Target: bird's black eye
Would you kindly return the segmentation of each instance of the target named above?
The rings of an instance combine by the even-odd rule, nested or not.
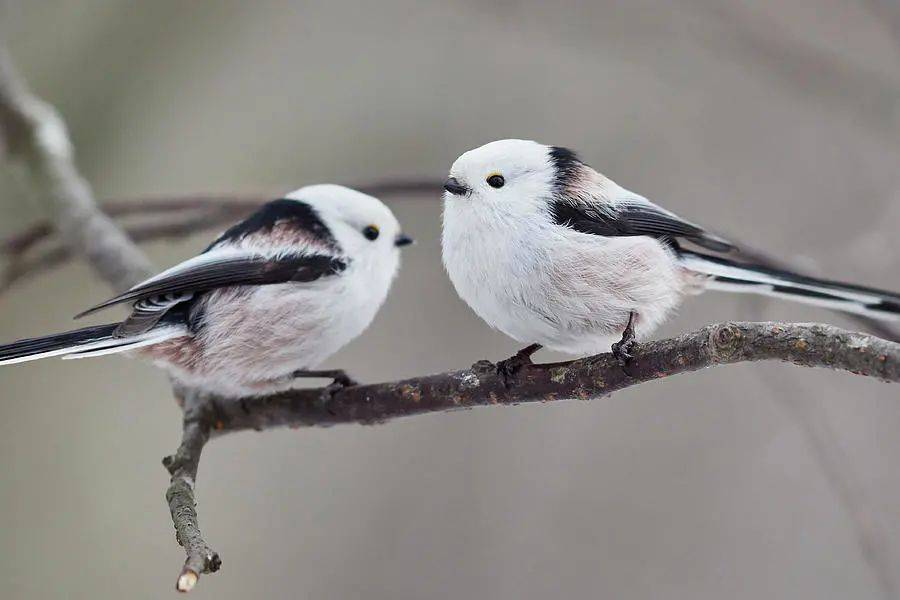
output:
[[[377,226],[373,225],[369,225],[362,230],[362,233],[366,239],[372,241],[376,240],[379,236],[380,231]]]
[[[504,186],[505,180],[503,176],[498,174],[494,174],[489,176],[486,180],[489,185],[494,188],[500,188]]]

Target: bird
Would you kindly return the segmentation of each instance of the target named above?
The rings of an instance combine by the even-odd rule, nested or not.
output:
[[[623,366],[631,360],[636,344],[651,334],[687,296],[710,290],[768,295],[882,319],[900,320],[900,293],[814,278],[734,259],[741,254],[737,245],[621,186],[586,164],[573,150],[527,140],[510,139],[491,142],[462,154],[452,165],[444,187],[442,242],[442,262],[458,295],[489,325],[527,346],[498,366],[507,376],[531,361],[531,355],[542,347],[578,357],[611,351]]]
[[[332,378],[334,386],[352,385],[353,381],[343,370],[313,370],[368,327],[387,296],[399,268],[399,249],[412,243],[389,208],[376,198],[343,186],[324,184],[304,187],[267,203],[244,220],[227,229],[200,254],[170,268],[77,315],[81,317],[124,303],[132,310],[124,321],[0,345],[0,366],[48,357],[83,358],[123,352],[147,359],[167,371],[176,383],[205,392],[227,396],[252,396],[288,389],[297,378],[314,377]]]

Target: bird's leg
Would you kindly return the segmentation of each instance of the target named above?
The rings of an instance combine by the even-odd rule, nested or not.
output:
[[[631,353],[636,345],[634,326],[634,322],[636,315],[635,311],[630,311],[628,322],[623,332],[621,340],[612,344],[611,348],[613,356],[617,359],[622,366],[626,365],[633,357]]]
[[[337,392],[345,388],[358,385],[358,382],[353,379],[342,369],[334,369],[332,370],[301,370],[295,371],[290,375],[294,378],[330,378],[334,381],[323,389],[322,400],[326,402],[332,399]]]
[[[496,364],[496,369],[498,374],[504,380],[504,385],[508,387],[510,379],[520,370],[527,365],[533,364],[531,360],[531,356],[543,347],[539,344],[534,343],[518,351],[516,354],[509,358],[501,361]]]

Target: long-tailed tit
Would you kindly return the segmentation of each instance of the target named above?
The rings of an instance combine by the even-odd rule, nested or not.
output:
[[[627,190],[585,164],[570,150],[522,140],[499,140],[465,153],[452,165],[445,187],[442,260],[459,295],[490,325],[528,346],[513,358],[520,364],[541,346],[579,356],[611,350],[622,360],[627,360],[635,339],[649,335],[686,296],[708,289],[769,295],[884,319],[900,319],[900,294],[813,278],[689,250],[682,243],[720,254],[735,250],[733,244]]]
[[[241,223],[232,226],[198,256],[177,265],[84,312],[79,317],[124,302],[133,309],[125,321],[0,345],[0,365],[53,356],[78,358],[124,352],[137,354],[166,369],[179,383],[226,395],[251,395],[289,386],[294,377],[333,377],[346,384],[350,380],[340,371],[309,371],[365,330],[383,303],[399,267],[399,248],[410,243],[390,209],[376,198],[337,185],[318,185],[303,188],[265,205]]]

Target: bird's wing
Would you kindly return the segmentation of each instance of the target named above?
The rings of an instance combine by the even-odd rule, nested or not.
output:
[[[119,303],[136,302],[135,311],[154,315],[162,311],[162,315],[173,306],[190,299],[193,294],[223,287],[247,285],[261,285],[294,282],[310,282],[325,276],[337,274],[347,267],[342,259],[331,256],[316,254],[289,254],[274,256],[266,256],[240,251],[232,252],[206,253],[182,263],[139,284],[127,291],[79,314],[78,318]]]
[[[172,309],[181,304],[188,302],[194,298],[194,292],[182,292],[180,293],[169,293],[153,296],[137,301],[134,305],[131,313],[113,332],[113,337],[126,337],[138,335],[147,332],[157,325]]]
[[[642,197],[623,189],[614,201],[592,202],[557,200],[551,205],[551,212],[556,222],[581,232],[609,237],[624,236],[646,236],[665,239],[684,238],[697,245],[718,252],[728,252],[736,248],[732,243],[715,235]]]

